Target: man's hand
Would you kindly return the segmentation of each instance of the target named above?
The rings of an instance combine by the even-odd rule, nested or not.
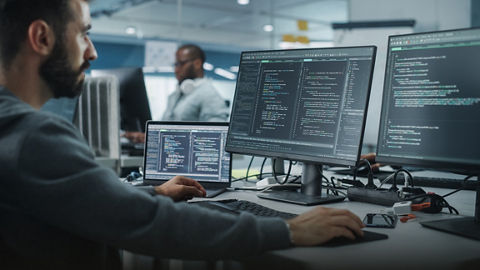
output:
[[[131,142],[136,143],[144,143],[145,141],[145,133],[141,132],[137,132],[127,131],[122,135],[125,137],[131,141]]]
[[[175,201],[187,200],[196,197],[205,197],[206,193],[205,189],[196,181],[192,179],[186,177],[180,176],[176,176],[160,186],[156,186],[155,190],[158,194],[170,197]]]
[[[360,159],[366,159],[370,162],[372,169],[373,172],[378,172],[381,165],[382,164],[376,163],[375,158],[376,158],[376,154],[374,153],[367,153],[369,154],[361,155]]]
[[[294,245],[299,246],[310,246],[324,243],[335,237],[343,236],[353,240],[357,237],[363,236],[363,231],[360,229],[364,227],[363,222],[354,214],[347,210],[335,209],[331,208],[317,207],[312,210],[287,221],[289,225],[291,234],[291,239]]]

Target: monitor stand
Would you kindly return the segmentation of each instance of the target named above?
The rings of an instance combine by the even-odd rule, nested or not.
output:
[[[444,220],[440,220],[424,222],[420,222],[423,226],[434,229],[467,237],[471,239],[480,240],[480,175],[476,177],[478,177],[476,190],[475,213],[474,217],[455,218]]]
[[[262,192],[257,195],[260,198],[274,200],[303,205],[315,205],[342,201],[346,198],[343,196],[338,196],[322,194],[322,175],[323,171],[321,165],[308,163],[304,163],[302,168],[301,185],[301,189],[297,186],[276,186]]]

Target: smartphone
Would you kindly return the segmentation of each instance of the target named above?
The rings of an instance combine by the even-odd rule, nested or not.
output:
[[[397,224],[398,218],[396,215],[385,214],[375,213],[368,213],[363,220],[363,223],[368,227],[390,228],[395,228],[396,224]]]

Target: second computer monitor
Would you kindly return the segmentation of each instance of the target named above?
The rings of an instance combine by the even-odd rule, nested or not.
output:
[[[112,75],[118,78],[120,87],[120,103],[121,125],[121,129],[127,131],[140,131],[144,132],[146,121],[151,120],[151,113],[146,90],[142,68],[138,67],[139,68],[124,68],[112,69],[92,70],[92,76],[99,76]]]
[[[407,165],[462,170],[467,173],[480,171],[480,141],[478,137],[480,130],[480,77],[478,73],[480,66],[480,29],[463,29],[457,30],[394,36],[389,37],[389,44],[381,120],[377,151],[378,158],[388,164]]]
[[[354,166],[359,158],[368,103],[376,50],[372,45],[364,47],[331,48],[242,52],[234,101],[232,108],[231,122],[226,147],[227,151],[244,154],[283,158],[293,160],[303,161],[309,168],[304,167],[304,173],[318,178],[318,164],[329,164]],[[302,185],[306,187],[312,182],[321,187],[321,179],[302,179]],[[307,187],[305,192],[311,195],[319,195],[317,191],[309,192]]]

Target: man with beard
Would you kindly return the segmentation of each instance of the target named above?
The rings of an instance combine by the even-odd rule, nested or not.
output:
[[[204,71],[203,66],[206,59],[205,54],[201,48],[192,44],[189,44],[179,47],[176,53],[175,72],[178,83],[177,89],[169,96],[166,110],[163,116],[163,120],[184,121],[228,121],[228,109],[224,99],[219,94],[210,81],[204,77]]]
[[[286,248],[292,245],[304,246],[321,244],[337,236],[353,238],[362,235],[360,219],[349,211],[319,207],[288,221],[274,218],[258,218],[249,214],[234,216],[175,202],[193,196],[202,196],[206,193],[202,186],[192,179],[176,177],[148,193],[120,182],[113,171],[96,163],[93,154],[75,127],[61,118],[37,110],[50,98],[79,95],[88,62],[97,59],[97,53],[88,35],[90,20],[88,0],[0,0],[0,236],[0,269],[121,269],[119,248],[143,254],[168,258],[197,259],[213,260],[256,255],[268,250]]]

